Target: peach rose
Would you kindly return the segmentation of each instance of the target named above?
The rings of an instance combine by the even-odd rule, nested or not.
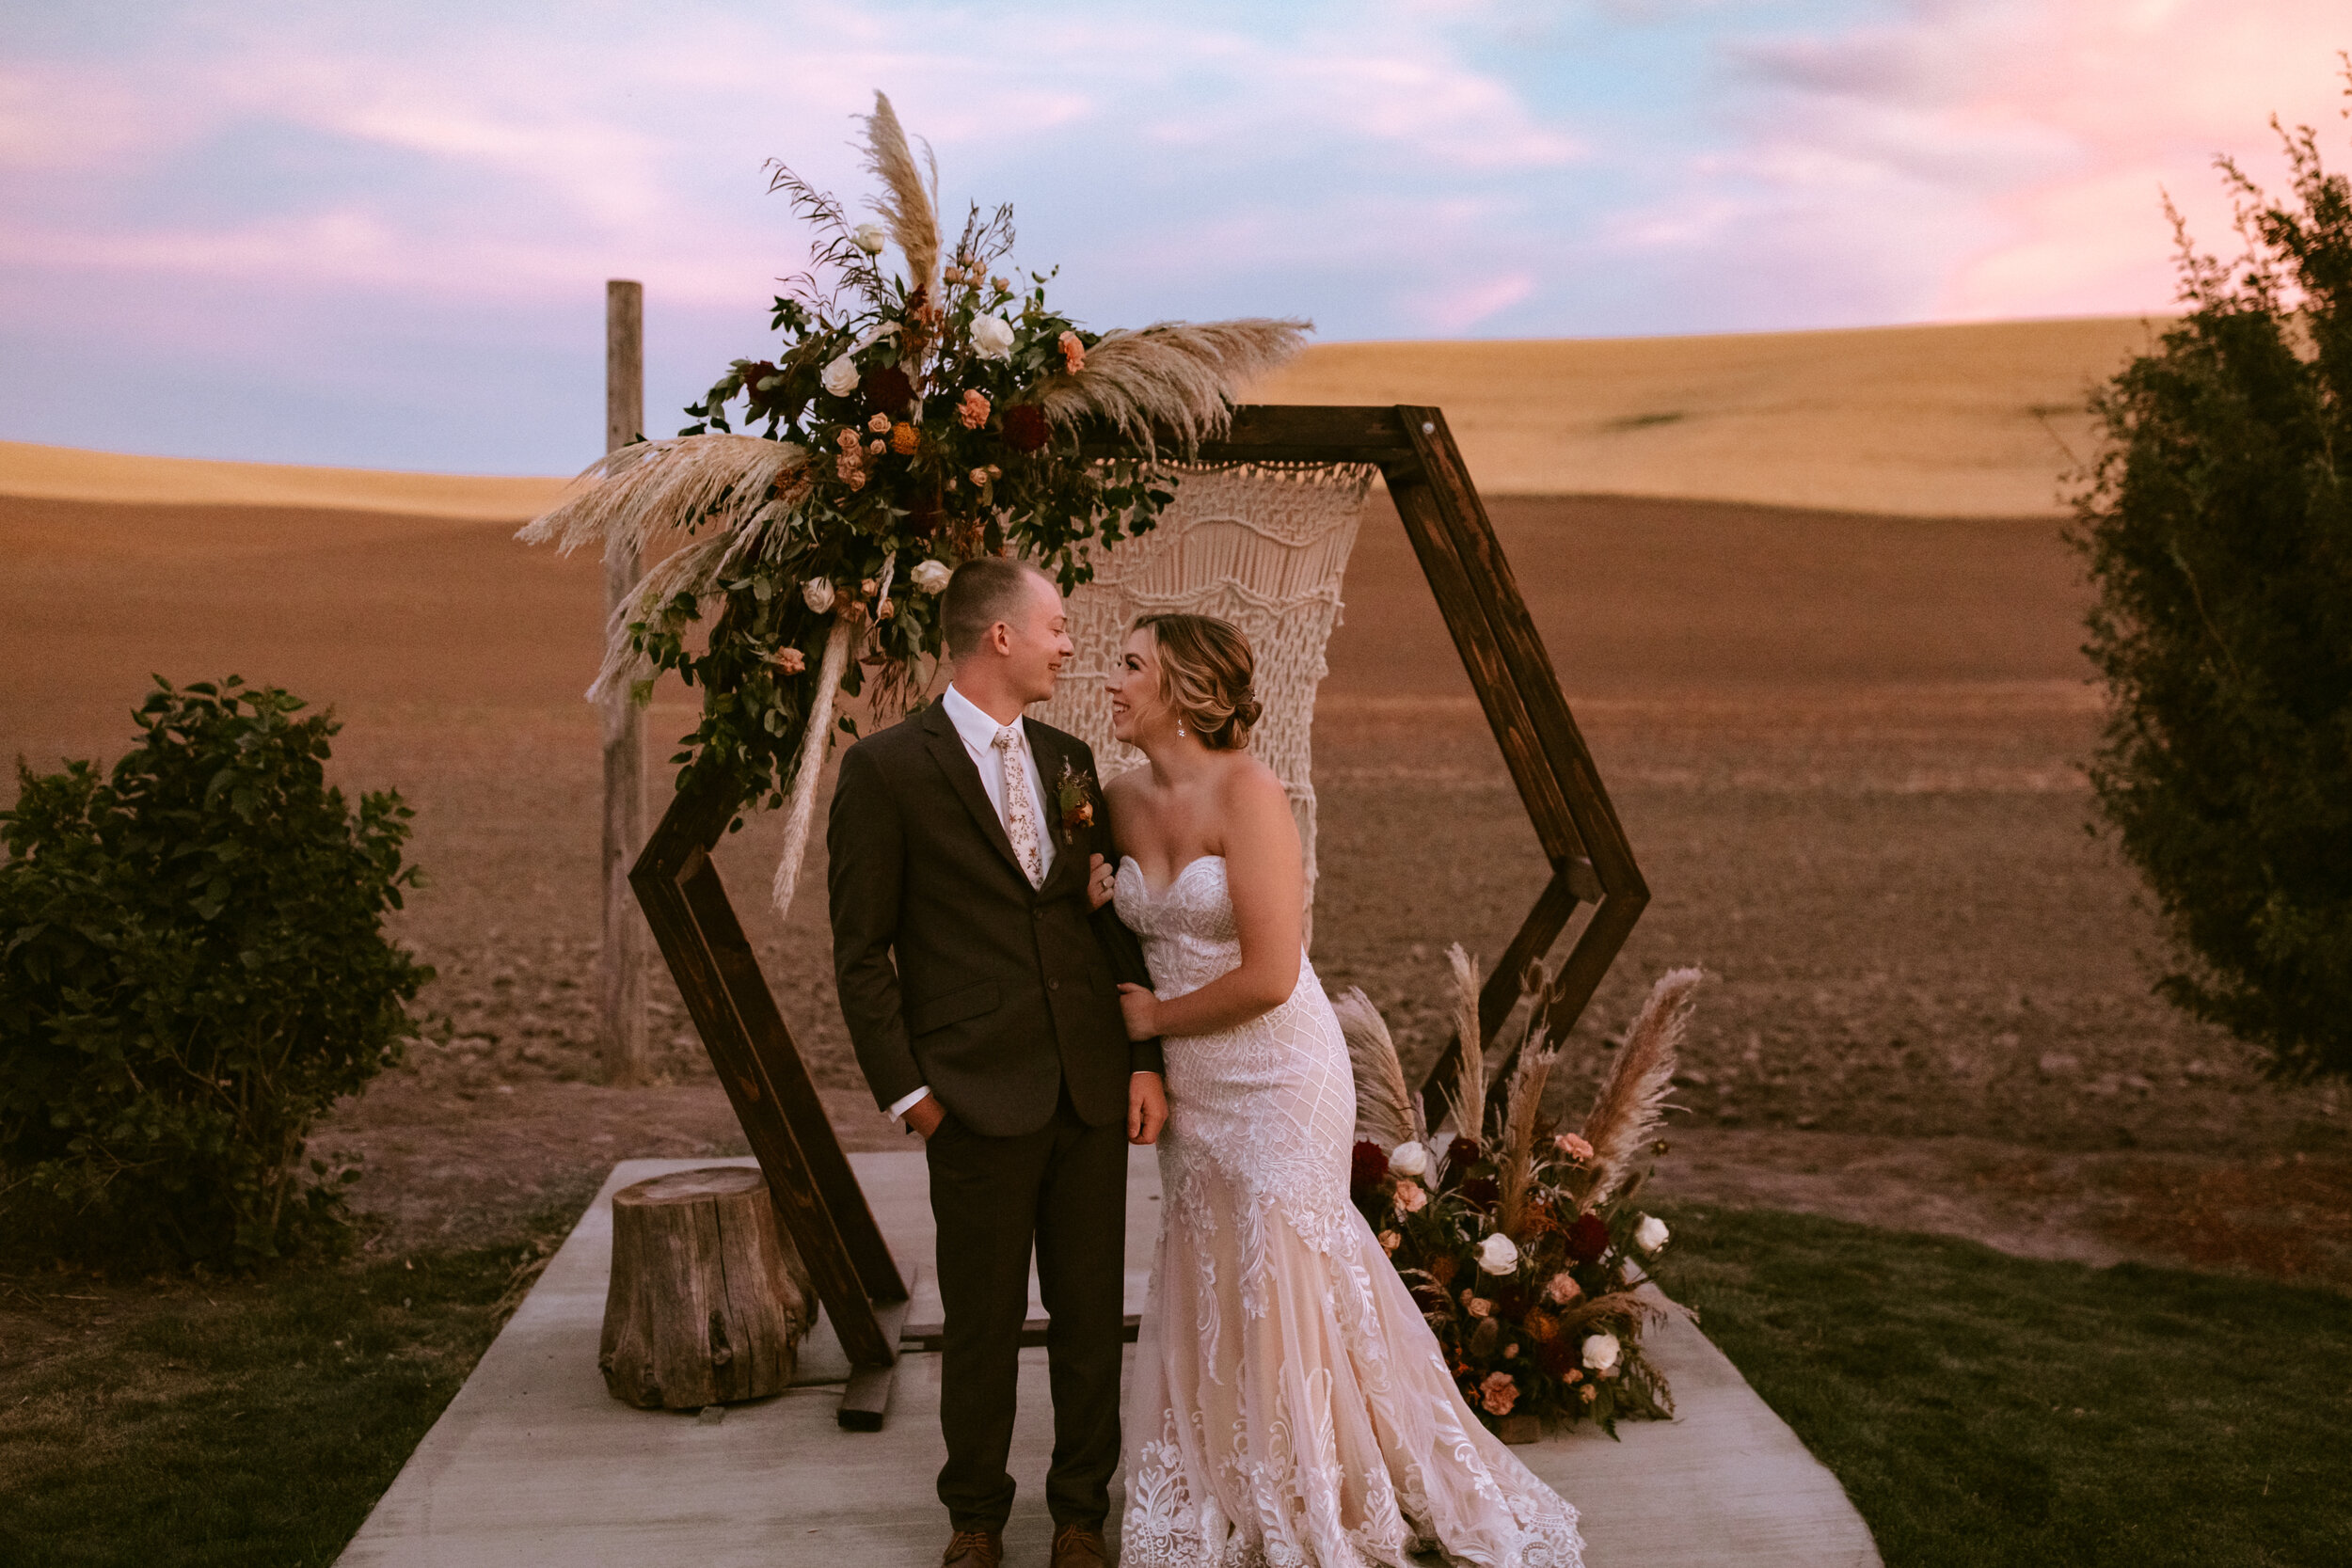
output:
[[[787,647],[779,650],[773,660],[774,665],[780,673],[789,676],[803,673],[807,666],[804,654],[798,647]]]
[[[1545,1296],[1552,1305],[1565,1307],[1574,1302],[1583,1293],[1581,1288],[1569,1273],[1562,1271],[1551,1277],[1545,1289]]]
[[[983,393],[976,389],[967,389],[963,393],[957,411],[959,421],[966,430],[977,430],[985,425],[991,414],[991,403]]]
[[[1073,374],[1083,371],[1085,362],[1085,349],[1082,341],[1073,330],[1064,330],[1057,339],[1057,346],[1064,358],[1066,372]]]
[[[1518,1396],[1515,1381],[1507,1372],[1497,1371],[1488,1374],[1480,1385],[1481,1403],[1487,1412],[1498,1417],[1510,1414]]]
[[[1427,1204],[1427,1193],[1419,1183],[1408,1179],[1399,1179],[1396,1183],[1393,1203],[1399,1215],[1408,1215],[1420,1212]]]
[[[1578,1163],[1586,1164],[1593,1159],[1595,1150],[1589,1142],[1578,1134],[1564,1132],[1556,1135],[1553,1141],[1560,1151]]]
[[[886,414],[877,413],[868,420],[866,428],[877,435],[887,434],[891,428],[891,421]]]

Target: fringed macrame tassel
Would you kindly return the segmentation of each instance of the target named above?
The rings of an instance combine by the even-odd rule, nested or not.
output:
[[[818,691],[803,738],[787,814],[785,847],[775,873],[771,890],[774,906],[781,912],[789,911],[805,852],[817,790],[834,715],[835,694],[855,639],[855,628],[844,615],[831,630],[820,665]]]

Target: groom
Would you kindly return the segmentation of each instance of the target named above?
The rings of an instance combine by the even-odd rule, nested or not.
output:
[[[1116,984],[1149,982],[1136,943],[1108,906],[1090,915],[1086,885],[1114,853],[1090,752],[1077,738],[1022,717],[1025,705],[1051,697],[1062,662],[1073,655],[1060,594],[1050,578],[1022,562],[981,556],[956,569],[941,602],[952,682],[938,704],[850,747],[843,758],[828,827],[830,896],[839,1002],[876,1101],[925,1139],[945,1317],[940,1417],[948,1454],[937,1488],[952,1522],[946,1568],[996,1568],[1016,1484],[1007,1471],[1033,1244],[1044,1307],[1056,1439],[1045,1491],[1054,1524],[1053,1568],[1104,1564],[1108,1481],[1119,1460],[1127,1141],[1153,1143],[1167,1116],[1158,1044],[1127,1041]]]

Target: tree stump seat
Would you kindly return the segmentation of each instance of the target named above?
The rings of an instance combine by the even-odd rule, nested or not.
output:
[[[817,1312],[809,1273],[777,1221],[765,1178],[755,1167],[722,1166],[674,1173],[636,1183],[614,1195],[612,1260],[598,1362],[612,1396],[640,1408],[692,1409],[774,1395],[786,1388],[796,1368],[798,1345]]]

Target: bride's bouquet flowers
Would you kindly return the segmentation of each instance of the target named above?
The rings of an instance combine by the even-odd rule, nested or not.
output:
[[[1226,427],[1237,388],[1296,352],[1306,323],[1258,319],[1092,333],[1048,302],[1052,273],[1022,272],[1007,262],[1015,239],[1009,206],[971,213],[953,244],[942,242],[934,166],[916,155],[884,96],[866,123],[866,164],[880,186],[875,222],[854,222],[840,201],[773,164],[771,184],[813,228],[812,264],[772,304],[773,350],[737,360],[688,414],[695,420],[675,438],[624,446],[584,472],[561,504],[522,531],[525,539],[659,556],[608,626],[606,659],[591,696],[624,690],[642,703],[663,670],[704,690],[702,721],[678,752],[680,792],[712,785],[746,802],[794,806],[777,895],[787,900],[836,694],[866,694],[885,718],[906,709],[943,646],[937,602],[956,563],[982,552],[1022,554],[1073,588],[1090,576],[1084,546],[1145,531],[1173,495],[1159,443],[1189,449]],[[1108,438],[1082,451],[1082,429]]]
[[[1619,1416],[1670,1417],[1671,1390],[1644,1353],[1642,1336],[1667,1309],[1637,1291],[1672,1238],[1667,1226],[1637,1206],[1675,1065],[1700,973],[1678,969],[1659,981],[1613,1063],[1580,1132],[1563,1131],[1543,1118],[1541,1101],[1559,1051],[1544,1039],[1545,976],[1531,974],[1524,986],[1529,1031],[1499,1111],[1489,1115],[1484,1057],[1469,1049],[1447,1097],[1452,1134],[1433,1140],[1379,1013],[1359,989],[1335,1003],[1356,1066],[1359,1132],[1351,1173],[1351,1196],[1423,1310],[1468,1404],[1489,1428],[1514,1440],[1532,1439],[1543,1422],[1591,1419],[1612,1432]],[[1477,1041],[1478,969],[1458,945],[1452,950],[1454,1024],[1467,1041]]]

